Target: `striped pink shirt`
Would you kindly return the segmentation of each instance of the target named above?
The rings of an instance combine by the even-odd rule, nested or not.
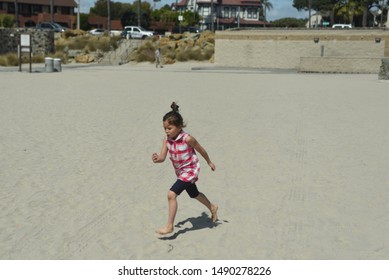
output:
[[[179,135],[174,139],[167,138],[167,146],[174,169],[177,176],[182,181],[194,183],[198,180],[198,176],[200,171],[200,163],[195,151],[186,141],[189,134],[181,131]]]

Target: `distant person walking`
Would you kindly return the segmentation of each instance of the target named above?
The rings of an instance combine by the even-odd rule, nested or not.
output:
[[[157,48],[155,52],[155,56],[156,68],[160,67],[161,69],[162,67],[160,60],[161,56],[160,48]]]

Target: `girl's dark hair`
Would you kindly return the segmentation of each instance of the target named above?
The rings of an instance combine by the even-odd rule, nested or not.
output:
[[[170,107],[173,110],[165,114],[164,118],[163,116],[163,121],[167,121],[170,124],[178,127],[179,126],[183,127],[185,126],[181,115],[179,112],[179,106],[174,102],[173,102]]]

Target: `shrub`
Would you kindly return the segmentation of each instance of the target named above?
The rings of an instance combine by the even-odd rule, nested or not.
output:
[[[0,27],[10,28],[13,27],[14,19],[14,17],[10,15],[4,14],[0,14]]]
[[[169,46],[165,46],[161,48],[161,54],[164,59],[165,57],[165,60],[167,60],[171,61],[176,59],[176,53],[174,49]]]
[[[19,64],[19,59],[16,53],[10,53],[0,56],[0,65],[3,66],[18,66]]]
[[[10,53],[6,55],[7,65],[10,66],[18,66],[19,64],[19,59],[16,53]]]
[[[210,45],[208,45],[204,47],[202,51],[203,57],[204,60],[208,60],[212,58],[214,54],[214,47]]]
[[[179,48],[181,49],[177,49],[176,56],[176,58],[177,60],[182,62],[190,60],[190,51],[187,50],[189,49],[185,49]]]
[[[45,58],[41,55],[34,55],[36,56],[32,56],[31,61],[32,59],[32,63],[43,63],[45,62]]]
[[[4,56],[0,56],[0,66],[8,66],[7,63],[6,57]]]
[[[77,37],[82,36],[86,34],[86,32],[82,30],[75,30],[69,29],[64,32],[63,37],[66,38]]]
[[[135,52],[131,55],[130,60],[132,60],[138,62],[142,62],[146,61],[153,62],[155,61],[155,48],[152,42],[153,41],[148,40],[147,41],[135,50]]]
[[[75,37],[75,38],[70,40],[68,43],[69,50],[70,49],[83,49],[88,43],[88,38],[86,37]]]
[[[306,19],[287,18],[282,18],[271,22],[272,26],[275,27],[286,27],[290,28],[295,27],[305,27],[306,21]]]
[[[196,60],[200,61],[204,60],[201,49],[200,47],[193,47],[188,50],[189,54],[189,59],[192,60]]]

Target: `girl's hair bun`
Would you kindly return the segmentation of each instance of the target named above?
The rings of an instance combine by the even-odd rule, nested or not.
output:
[[[165,115],[163,118],[164,123],[166,121],[170,124],[174,125],[178,127],[185,127],[182,116],[181,115],[179,112],[179,106],[174,102],[173,101],[170,107],[173,110],[165,114]]]
[[[173,112],[178,112],[179,110],[179,106],[174,102],[172,102],[171,106],[170,106]]]

